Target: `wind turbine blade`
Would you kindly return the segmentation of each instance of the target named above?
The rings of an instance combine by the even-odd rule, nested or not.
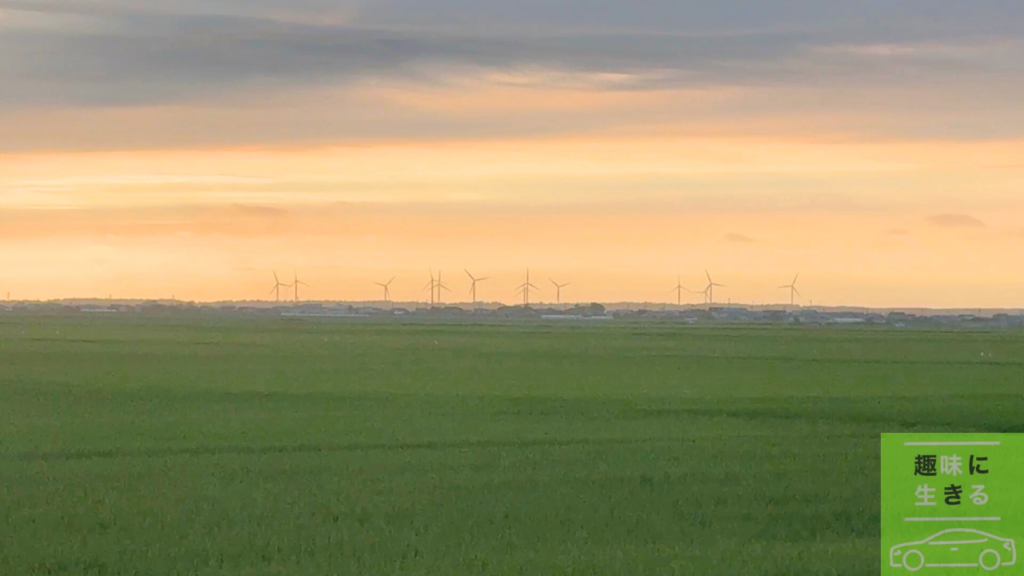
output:
[[[276,287],[271,288],[269,292],[271,294],[273,294],[278,288],[278,286],[274,286]]]
[[[789,285],[785,285],[783,286],[779,286],[778,289],[788,289],[792,287]]]
[[[713,283],[712,279],[711,278],[708,270],[706,268],[705,272],[708,279],[709,283]]]
[[[279,283],[279,279],[277,273],[276,275],[276,271],[274,271],[275,282],[278,283]]]
[[[489,277],[482,277],[484,278],[478,278],[474,280],[477,282],[481,282],[489,279]]]
[[[476,280],[468,270],[464,269],[464,270],[467,275],[471,280],[476,281]]]
[[[797,295],[802,297],[802,295],[794,286],[793,290]]]
[[[549,278],[549,281],[554,285],[557,287],[559,286],[553,279]]]
[[[799,273],[797,273],[792,283],[795,287],[795,285],[799,277]]]
[[[569,282],[561,286],[563,288],[571,285],[573,283]]]
[[[397,278],[395,277],[391,277],[393,278],[389,280],[387,284],[388,286]]]

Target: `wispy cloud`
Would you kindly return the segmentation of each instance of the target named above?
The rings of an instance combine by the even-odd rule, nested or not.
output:
[[[267,219],[277,219],[286,218],[289,214],[289,210],[279,207],[244,204],[233,204],[228,207],[227,212],[230,215],[235,215],[248,218]]]
[[[9,183],[13,187],[25,189],[54,190],[74,189],[86,186],[101,186],[105,187],[151,185],[174,184],[188,184],[192,185],[213,184],[259,184],[269,182],[269,179],[239,176],[167,174],[163,175],[146,174],[142,175],[120,174],[114,175],[90,176],[25,180],[17,180]]]
[[[757,21],[741,16],[746,10],[712,8],[696,0],[666,5],[660,1],[644,7],[599,0],[600,11],[565,0],[509,2],[494,0],[423,0],[382,3],[268,2],[188,2],[158,9],[112,0],[81,2],[33,2],[2,0],[0,5],[13,14],[32,14],[33,19],[89,16],[105,23],[103,32],[8,25],[0,34],[0,81],[5,86],[0,106],[146,104],[195,101],[216,94],[301,86],[348,83],[360,78],[397,77],[443,83],[444,71],[454,66],[476,66],[482,73],[521,79],[523,70],[547,70],[543,83],[561,76],[583,75],[594,88],[641,89],[830,83],[845,80],[890,82],[897,72],[917,78],[963,78],[967,74],[992,76],[1002,68],[971,59],[969,48],[980,44],[1009,59],[1021,50],[1010,43],[992,44],[992,39],[1011,38],[1024,18],[1024,9],[1006,8],[998,11],[975,5],[968,10],[953,2],[921,3],[930,17],[923,22],[905,17],[908,12],[873,4],[839,9],[808,2],[762,0]],[[885,31],[862,23],[874,20],[887,21]]]
[[[934,226],[944,228],[985,228],[986,224],[978,218],[965,214],[942,214],[929,217],[928,222]]]
[[[859,3],[849,6],[805,0],[759,0],[756,18],[733,2],[657,1],[632,6],[617,0],[593,0],[584,7],[576,0],[398,0],[386,2],[307,0],[186,0],[172,4],[121,0],[0,0],[5,19],[0,29],[0,123],[5,129],[0,152],[66,149],[136,149],[198,146],[315,145],[353,140],[530,137],[631,130],[728,131],[735,133],[811,131],[831,137],[912,135],[931,138],[1018,137],[1024,126],[1018,98],[1024,82],[1017,63],[1024,59],[1023,8],[945,0]]]
[[[731,232],[723,235],[722,237],[722,241],[730,243],[745,244],[750,244],[755,242],[755,239],[749,236],[743,234]]]

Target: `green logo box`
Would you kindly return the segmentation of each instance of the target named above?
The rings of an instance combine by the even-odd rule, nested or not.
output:
[[[1024,543],[1024,434],[881,434],[881,530],[882,574],[918,573],[929,576],[986,574],[1007,575],[1024,575],[1024,561],[1020,550]]]

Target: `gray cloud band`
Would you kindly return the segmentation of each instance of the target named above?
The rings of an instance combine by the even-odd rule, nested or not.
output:
[[[380,2],[245,2],[230,0],[177,3],[174,8],[115,1],[28,2],[20,0],[0,2],[0,107],[153,104],[197,101],[216,93],[335,84],[368,77],[395,77],[440,82],[433,74],[446,65],[507,69],[538,67],[574,72],[624,74],[617,89],[855,82],[1021,74],[997,63],[1019,61],[1021,46],[996,42],[1020,33],[1024,9],[948,1],[887,3],[873,2],[830,8],[819,2],[763,1],[744,9],[706,2],[651,2],[640,8],[628,2],[523,1],[519,2],[436,0]],[[921,48],[883,52],[855,48],[883,43],[912,46],[930,42],[988,46],[982,53]],[[345,23],[330,18],[339,13]]]

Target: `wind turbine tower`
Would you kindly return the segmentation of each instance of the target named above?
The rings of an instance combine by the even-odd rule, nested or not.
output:
[[[677,285],[669,293],[675,292],[677,296],[677,306],[681,307],[681,296],[684,290],[688,293],[695,293],[681,284],[681,279],[677,274]]]
[[[297,277],[297,272],[294,275],[292,287],[294,288],[294,299],[296,303],[299,301],[299,285],[308,287],[309,285],[304,282],[300,281]]]
[[[471,280],[471,289],[470,291],[473,305],[476,306],[477,302],[477,297],[476,286],[478,282],[481,282],[489,279],[488,277],[478,278],[474,277],[468,270],[465,270],[466,274],[468,275]]]
[[[394,281],[395,277],[394,277],[386,283],[374,283],[383,288],[384,294],[384,302],[386,303],[390,302],[390,292],[389,288],[392,282]]]
[[[556,303],[561,305],[560,295],[561,289],[567,287],[572,283],[559,284],[552,279],[549,278],[549,280],[556,288]]]
[[[275,295],[275,301],[280,302],[280,288],[284,287],[285,289],[292,286],[288,284],[282,284],[279,280],[278,276],[275,270],[274,275],[275,283],[273,287],[269,292]]]
[[[717,286],[718,287],[728,287],[714,282],[711,277],[708,271],[706,269],[706,275],[708,280],[708,284],[705,289],[704,292],[706,296],[706,302],[710,305],[714,305],[713,294],[713,288]]]
[[[439,305],[442,303],[441,291],[442,289],[446,290],[450,292],[450,290],[447,286],[443,284],[442,279],[441,270],[439,270],[436,284],[437,288],[437,298],[436,300]]]
[[[434,299],[435,293],[436,281],[434,277],[432,269],[430,271],[430,281],[424,288],[424,290],[430,289],[430,303],[431,309],[434,305]]]
[[[795,296],[802,296],[796,287],[797,280],[799,276],[798,272],[791,284],[777,287],[780,289],[789,289],[791,297],[791,306],[795,305]]]
[[[517,288],[517,293],[521,292],[523,296],[523,300],[524,306],[529,306],[529,298],[531,290],[539,291],[539,288],[538,288],[530,282],[529,269],[527,269],[526,276],[526,281]]]

